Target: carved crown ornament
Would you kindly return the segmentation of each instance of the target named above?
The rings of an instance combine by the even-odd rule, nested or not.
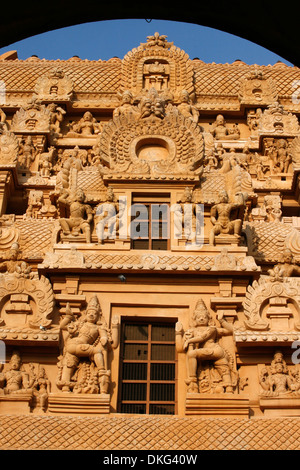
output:
[[[38,78],[35,85],[34,91],[37,96],[38,100],[49,101],[67,101],[71,100],[73,93],[73,81],[62,71],[58,69],[55,69],[46,75],[44,75]]]
[[[242,104],[246,104],[267,105],[271,104],[277,101],[278,96],[276,88],[275,82],[270,78],[265,77],[262,71],[256,68],[250,71],[249,74],[241,79],[240,84],[239,97]]]
[[[20,108],[14,115],[12,119],[11,126],[11,130],[16,133],[32,133],[36,132],[49,133],[50,131],[50,122],[51,112],[47,107],[36,100],[32,100],[29,104]]]
[[[200,175],[202,171],[204,155],[204,141],[200,126],[191,119],[181,114],[175,106],[170,105],[166,106],[166,101],[159,95],[155,89],[151,89],[147,95],[142,98],[137,106],[131,106],[131,112],[128,111],[115,116],[109,123],[105,125],[94,150],[98,153],[101,164],[103,175],[112,174],[122,174],[126,172],[127,178],[131,175],[143,175],[149,177],[166,177],[166,175]]]
[[[298,119],[296,115],[285,110],[283,106],[276,101],[274,103],[269,105],[262,113],[259,119],[258,126],[258,134],[268,134],[276,136],[284,135],[288,135],[295,136],[299,133],[300,129]]]

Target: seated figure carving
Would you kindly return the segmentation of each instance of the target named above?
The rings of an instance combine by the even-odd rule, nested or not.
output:
[[[84,233],[86,237],[86,240],[89,244],[91,241],[91,224],[93,220],[93,212],[92,207],[85,203],[85,194],[81,189],[77,189],[76,194],[71,194],[67,191],[63,192],[59,198],[58,197],[58,202],[68,207],[70,214],[69,218],[63,218],[59,219],[60,225],[62,229],[64,235],[70,235],[77,236],[81,233]]]
[[[237,199],[237,203],[230,203],[227,191],[224,190],[219,193],[220,202],[212,207],[211,212],[211,219],[213,226],[210,233],[209,242],[212,245],[214,245],[216,235],[223,234],[228,234],[235,235],[239,240],[242,226],[242,220],[240,219],[231,220],[231,214],[234,209],[237,209],[245,205],[245,196],[241,193],[236,195]]]
[[[19,352],[15,351],[12,355],[10,361],[8,370],[4,372],[0,371],[0,394],[20,394],[25,393],[31,391],[30,384],[29,374],[24,371],[22,365],[22,361]]]

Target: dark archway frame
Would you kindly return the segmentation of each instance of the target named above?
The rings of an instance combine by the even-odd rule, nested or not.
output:
[[[192,0],[187,4],[157,0],[147,2],[125,1],[117,0],[110,2],[99,0],[85,0],[81,2],[66,0],[59,2],[43,2],[36,0],[28,0],[24,2],[14,3],[7,1],[1,6],[0,29],[0,47],[6,47],[13,43],[31,36],[60,28],[94,21],[124,19],[144,19],[148,18],[192,23],[221,30],[251,41],[275,53],[295,65],[300,66],[299,28],[300,16],[300,3],[289,0],[280,3],[268,0],[260,2],[231,1],[219,0],[210,1]]]

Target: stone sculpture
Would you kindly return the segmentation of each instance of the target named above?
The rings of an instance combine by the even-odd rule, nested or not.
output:
[[[245,202],[243,194],[237,195],[238,203],[230,203],[227,192],[225,190],[219,193],[220,202],[212,207],[211,212],[211,219],[213,226],[210,233],[209,242],[213,246],[215,242],[215,237],[220,234],[232,235],[232,234],[239,238],[241,233],[242,224],[242,220],[240,219],[231,220],[231,214],[233,210],[238,208],[244,206]]]
[[[67,235],[78,236],[81,232],[85,235],[87,243],[91,243],[91,224],[93,220],[93,212],[91,206],[85,203],[85,195],[82,190],[78,189],[73,195],[68,191],[62,193],[58,199],[58,202],[68,207],[69,208],[70,216],[67,218],[63,218],[59,219],[60,225],[62,229],[64,235],[69,236]]]
[[[220,338],[223,336],[229,336],[233,335],[233,327],[224,319],[222,315],[218,317],[221,327],[215,326],[214,322],[203,301],[199,300],[191,320],[190,328],[183,334],[182,324],[177,324],[177,334],[179,341],[178,349],[186,352],[188,377],[186,381],[189,393],[198,393],[201,388],[201,380],[205,375],[205,379],[211,381],[210,388],[217,392],[222,392],[233,393],[234,383],[232,374],[230,360],[228,354],[220,344]],[[204,372],[208,370],[210,370],[210,374]],[[217,371],[217,380],[214,376]],[[210,369],[204,368],[210,365]]]
[[[63,355],[59,364],[60,374],[57,383],[58,388],[65,392],[75,391],[85,393],[107,393],[110,374],[108,367],[108,353],[111,348],[117,346],[118,342],[118,324],[113,322],[113,332],[110,332],[103,317],[98,298],[95,294],[89,302],[83,319],[76,319],[68,305],[65,317],[61,322],[60,326],[61,330],[67,332],[67,336],[65,339]],[[94,365],[93,374],[89,376],[90,382],[85,375],[84,381],[78,383],[74,375],[78,368],[82,358],[88,360],[88,365]]]

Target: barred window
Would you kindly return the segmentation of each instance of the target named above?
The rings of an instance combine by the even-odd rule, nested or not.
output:
[[[143,323],[127,321],[122,324],[121,362],[119,400],[119,412],[124,413],[149,414],[176,414],[176,373],[175,322],[165,323],[160,323],[156,321]]]

